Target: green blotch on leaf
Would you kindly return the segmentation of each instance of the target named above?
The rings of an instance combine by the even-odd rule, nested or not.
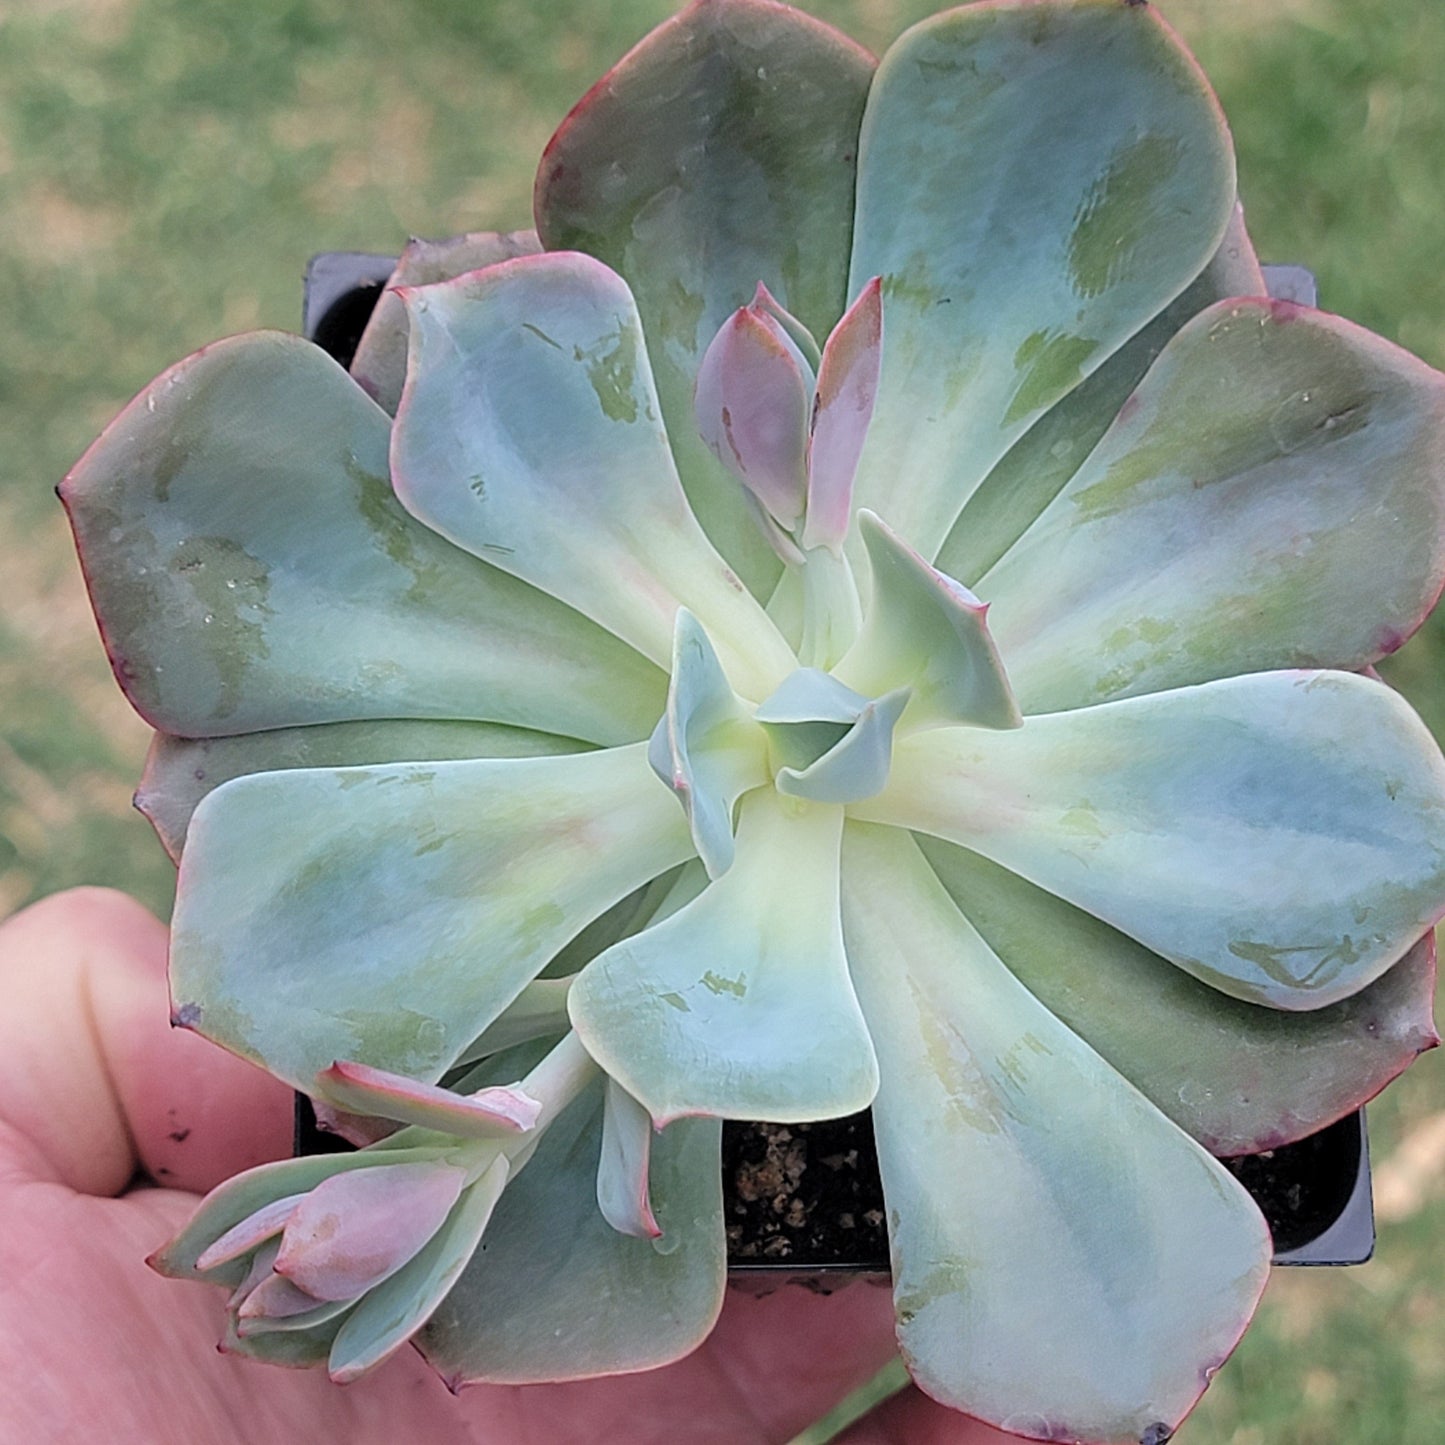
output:
[[[1079,206],[1069,247],[1069,265],[1074,287],[1081,297],[1099,296],[1129,272],[1137,250],[1146,242],[1158,218],[1150,204],[1177,170],[1182,158],[1182,143],[1175,137],[1144,136],[1117,152],[1102,175],[1094,182]]]
[[[1047,407],[1074,388],[1082,379],[1084,366],[1097,348],[1097,343],[1087,338],[1058,333],[1051,335],[1045,331],[1035,331],[1021,343],[1014,357],[1014,367],[1020,378],[1019,385],[1003,417],[1003,425],[1007,427],[1034,412]]]
[[[703,974],[701,981],[714,995],[728,994],[742,999],[746,994],[746,974],[741,974],[735,979],[724,977],[710,970]]]
[[[690,1006],[682,995],[674,991],[667,991],[659,995],[662,1001],[680,1012],[691,1012]]]
[[[413,580],[400,600],[425,608],[434,608],[437,594],[447,583],[435,560],[425,556],[417,544],[417,526],[397,501],[388,478],[371,473],[349,454],[344,460],[345,471],[355,486],[357,507],[381,549],[390,561],[409,572]]]
[[[619,330],[608,342],[591,348],[573,347],[573,360],[586,365],[588,378],[603,412],[611,420],[634,424],[638,418],[637,396],[635,390],[637,357],[630,336]]]
[[[1071,832],[1086,838],[1103,839],[1109,837],[1108,833],[1099,820],[1096,808],[1088,799],[1081,799],[1060,818],[1061,826]]]

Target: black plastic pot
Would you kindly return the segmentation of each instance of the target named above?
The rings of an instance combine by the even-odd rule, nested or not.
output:
[[[764,1289],[793,1279],[825,1291],[856,1275],[887,1275],[889,1269],[884,1206],[870,1119],[866,1114],[804,1125],[725,1124],[723,1142],[724,1204],[733,1279]],[[1342,1265],[1362,1263],[1372,1255],[1375,1235],[1364,1109],[1303,1140],[1263,1154],[1222,1161],[1256,1199],[1272,1230],[1278,1265]],[[312,258],[304,282],[303,333],[345,366],[350,363],[368,319],[393,268],[393,256],[335,251]],[[1265,272],[1271,295],[1310,306],[1316,301],[1314,277],[1301,266],[1269,266]],[[308,1098],[297,1095],[296,1153],[327,1152],[351,1147],[317,1128]]]

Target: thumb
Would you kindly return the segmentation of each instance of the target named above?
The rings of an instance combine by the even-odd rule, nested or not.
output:
[[[0,1078],[0,1176],[51,1180],[92,1195],[119,1195],[140,1173],[166,1186],[202,1192],[233,1172],[289,1152],[290,1093],[285,1086],[189,1032],[170,1028],[166,973],[166,929],[139,904],[119,892],[86,887],[46,898],[0,924]]]

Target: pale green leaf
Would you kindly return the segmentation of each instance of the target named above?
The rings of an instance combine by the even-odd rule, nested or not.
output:
[[[1111,0],[1067,0],[1047,5],[970,5],[944,12],[904,33],[881,62],[863,122],[850,287],[883,277],[884,352],[880,392],[855,486],[855,505],[874,509],[927,559],[933,560],[968,496],[1026,429],[1185,289],[1217,249],[1235,202],[1233,160],[1225,124],[1202,73],[1150,7]]]
[[[1171,1118],[1217,1156],[1261,1152],[1312,1134],[1361,1105],[1437,1040],[1432,1018],[1435,977],[1434,934],[1427,935],[1378,980],[1342,1002],[1302,1013],[1265,1008],[1221,994],[1102,922],[966,849],[921,836],[919,845],[959,908],[1018,979],[1053,1013],[1091,1045]]]
[[[303,1089],[336,1059],[355,1060],[427,1081],[435,1080],[582,926],[633,890],[691,855],[691,843],[681,811],[652,775],[640,744],[568,757],[456,762],[258,774],[232,781],[206,798],[194,817],[181,867],[171,952],[172,988],[179,1020]]]
[[[1397,694],[1378,682],[1345,673],[1279,672],[1237,678],[1030,719],[1014,733],[942,728],[899,739],[885,792],[849,810],[859,818],[913,828],[969,847],[1100,918],[1227,994],[1280,1008],[1313,1010],[1362,989],[1406,952],[1445,910],[1445,760],[1425,727]]]
[[[888,1215],[900,1344],[911,1374],[931,1397],[1005,1429],[1041,1438],[1088,1442],[1163,1441],[1183,1418],[1247,1325],[1268,1274],[1271,1241],[1264,1220],[1240,1184],[1024,989],[964,919],[906,834],[850,824],[846,831],[844,905],[849,956],[879,1054],[881,1081],[873,1112]]]
[[[495,721],[612,744],[645,737],[661,709],[666,679],[658,668],[568,607],[458,549],[405,514],[387,477],[388,418],[332,360],[310,343],[279,333],[259,332],[215,343],[155,380],[105,431],[62,485],[91,595],[117,678],[138,710],[159,730],[189,738],[367,718],[457,718]]]
[[[845,36],[798,10],[764,0],[692,4],[647,37],[572,112],[549,145],[538,172],[537,228],[549,249],[572,248],[596,255],[624,276],[638,298],[666,419],[688,495],[706,530],[758,597],[767,597],[778,574],[778,561],[745,508],[742,490],[703,445],[692,422],[693,386],[702,352],[731,313],[751,300],[760,281],[819,338],[826,337],[843,312],[859,121],[874,61]]]
[[[497,724],[439,720],[383,719],[286,728],[215,738],[177,738],[161,732],[154,737],[135,798],[136,807],[148,818],[173,861],[179,860],[190,819],[200,801],[222,783],[250,773],[286,769],[416,761],[542,756],[583,751],[589,746],[577,740]]]
[[[978,584],[1025,712],[1049,711],[1246,672],[1289,666],[1360,667],[1399,647],[1435,603],[1445,572],[1445,378],[1403,351],[1340,319],[1280,301],[1235,299],[1200,314],[1167,347],[1089,459],[1023,537]]]
[[[737,686],[756,699],[772,689],[795,661],[778,631],[700,530],[681,489],[660,416],[638,314],[625,283],[605,266],[578,253],[524,257],[448,283],[404,293],[414,325],[408,380],[391,442],[396,491],[408,510],[458,545],[573,606],[664,667],[670,661],[675,612],[684,605],[701,620]]]
[[[592,1056],[662,1123],[691,1113],[787,1122],[843,1115],[866,1107],[876,1086],[876,1064],[848,977],[838,916],[838,845],[842,810],[786,798],[761,788],[741,800],[734,866],[677,913],[601,954],[577,977],[568,1002],[573,1022]]]

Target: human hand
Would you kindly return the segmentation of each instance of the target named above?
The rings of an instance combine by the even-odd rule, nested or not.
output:
[[[214,1352],[222,1327],[222,1293],[177,1286],[148,1272],[142,1260],[181,1225],[202,1192],[234,1172],[290,1151],[290,1090],[191,1034],[167,1027],[164,927],[126,896],[96,888],[53,896],[0,924],[0,1373],[0,1445],[303,1445],[396,1445],[759,1445],[786,1442],[884,1364],[894,1347],[888,1291],[858,1284],[826,1299],[793,1287],[760,1299],[732,1292],[707,1344],[676,1365],[641,1375],[559,1385],[471,1388],[454,1398],[414,1352],[402,1352],[365,1380],[340,1388],[315,1371],[288,1373]],[[840,1445],[1000,1445],[1011,1438],[943,1409],[910,1388],[840,1436]]]

